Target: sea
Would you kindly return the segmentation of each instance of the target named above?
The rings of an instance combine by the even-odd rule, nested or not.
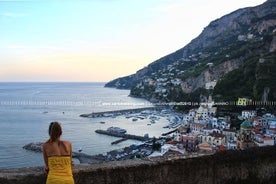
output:
[[[49,138],[48,133],[48,128],[51,121],[59,121],[63,129],[62,139],[72,141],[72,149],[76,152],[81,149],[83,153],[92,155],[103,153],[135,144],[139,144],[139,141],[132,140],[128,140],[115,145],[110,144],[119,138],[94,133],[96,129],[107,129],[108,127],[115,126],[126,129],[128,133],[142,136],[148,133],[150,137],[158,137],[165,132],[163,127],[168,124],[167,120],[164,118],[149,126],[149,119],[134,121],[124,115],[113,117],[89,118],[80,117],[80,115],[95,112],[129,109],[143,108],[153,106],[147,100],[139,98],[134,98],[129,96],[130,91],[110,88],[105,88],[103,83],[81,83],[59,82],[2,82],[0,85],[0,168],[16,168],[40,166],[44,165],[42,154],[23,149],[24,145],[34,142],[44,142]],[[79,163],[75,159],[74,163]]]

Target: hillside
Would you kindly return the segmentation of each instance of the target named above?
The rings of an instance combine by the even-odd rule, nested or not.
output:
[[[236,101],[238,97],[246,97],[256,101],[275,101],[276,97],[276,0],[268,0],[264,4],[254,7],[240,9],[211,22],[202,32],[198,37],[194,39],[184,47],[176,51],[153,62],[146,67],[138,71],[132,75],[116,79],[106,84],[106,87],[111,87],[131,89],[131,95],[148,99],[154,102],[163,101],[169,102],[192,101],[206,101],[210,93],[216,100],[225,101]]]

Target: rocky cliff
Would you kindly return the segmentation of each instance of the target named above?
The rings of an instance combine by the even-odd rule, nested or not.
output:
[[[189,44],[173,53],[163,57],[153,62],[146,67],[129,76],[116,79],[106,84],[106,87],[126,88],[131,89],[131,95],[142,97],[149,99],[156,99],[160,101],[178,101],[182,100],[187,101],[188,96],[193,96],[193,93],[198,95],[203,93],[210,89],[210,83],[214,84],[211,89],[222,87],[226,88],[230,93],[223,93],[223,90],[214,90],[214,96],[222,96],[228,99],[239,96],[246,96],[256,100],[261,100],[264,92],[268,93],[266,100],[276,100],[276,84],[271,82],[276,78],[274,74],[276,50],[276,0],[268,0],[264,4],[254,7],[240,9],[211,22],[202,32],[198,37],[192,40]],[[246,76],[240,79],[239,85],[245,84],[250,76],[258,72],[257,76],[265,76],[266,80],[261,81],[257,78],[254,78],[254,82],[248,85],[246,90],[233,91],[232,96],[230,94],[235,85],[226,85],[229,81],[229,76],[231,76],[231,72],[237,72],[241,67],[245,70],[250,70],[246,67],[250,66],[257,68],[254,73],[242,73]],[[266,73],[262,70],[258,70],[258,67],[264,68],[267,67],[273,69]],[[218,81],[220,87],[215,87]],[[263,86],[259,83],[266,83]],[[248,89],[251,93],[247,93]]]

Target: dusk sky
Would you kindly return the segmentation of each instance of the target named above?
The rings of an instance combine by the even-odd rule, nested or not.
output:
[[[204,28],[213,20],[238,9],[262,4],[266,0],[138,0],[33,0],[0,0],[0,81],[39,81],[43,82],[50,81],[77,81],[105,82],[120,77],[132,74],[156,60],[183,47],[200,34]]]

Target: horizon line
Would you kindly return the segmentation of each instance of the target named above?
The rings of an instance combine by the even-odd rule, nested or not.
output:
[[[110,81],[0,81],[0,83],[107,83]]]

